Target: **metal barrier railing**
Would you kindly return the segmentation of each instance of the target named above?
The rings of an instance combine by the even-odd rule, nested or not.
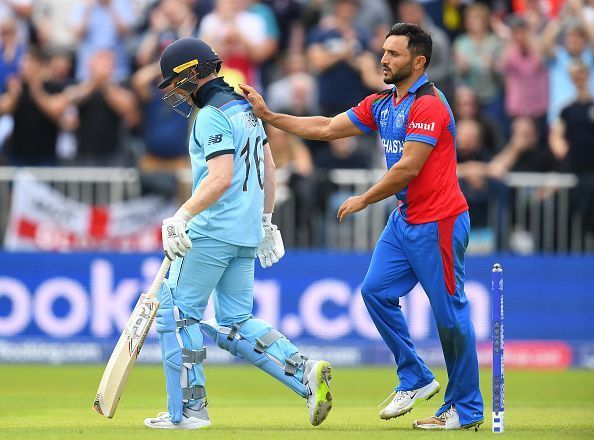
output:
[[[506,223],[520,230],[528,231],[533,239],[535,248],[548,252],[556,251],[563,252],[570,250],[576,252],[591,249],[583,236],[581,228],[581,220],[579,216],[571,213],[569,191],[577,185],[578,181],[576,176],[571,174],[549,173],[511,173],[504,177],[505,185],[514,190],[514,209],[513,216],[509,213],[510,218]],[[494,223],[494,228],[498,225]],[[508,234],[505,238],[509,238]]]
[[[545,173],[509,173],[503,180],[507,197],[489,200],[487,226],[496,236],[495,250],[510,250],[510,240],[517,231],[521,231],[532,240],[532,250],[550,252],[578,252],[594,250],[594,237],[582,231],[580,217],[572,212],[569,193],[577,184],[576,176],[569,174]],[[350,195],[362,193],[383,176],[386,170],[332,170],[325,177],[333,189],[325,203],[325,211],[308,214],[305,223],[297,222],[297,201],[289,186],[290,174],[284,170],[277,170],[277,204],[275,212],[275,221],[281,228],[286,247],[306,247],[365,251],[373,248],[385,225],[387,217],[396,206],[396,200],[392,198],[370,206],[363,213],[351,216],[341,223],[336,222],[336,212],[341,203]],[[12,182],[17,172],[25,170],[70,198],[90,204],[107,204],[139,196],[141,192],[141,175],[135,168],[30,168],[0,167],[0,241],[4,235],[9,212]],[[175,174],[182,190],[181,197],[189,196],[192,180],[191,170],[181,170]]]

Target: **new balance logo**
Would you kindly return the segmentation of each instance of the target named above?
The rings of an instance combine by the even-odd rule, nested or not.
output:
[[[212,144],[216,144],[222,141],[222,134],[216,134],[218,135],[213,135],[209,137],[208,141],[208,145]]]

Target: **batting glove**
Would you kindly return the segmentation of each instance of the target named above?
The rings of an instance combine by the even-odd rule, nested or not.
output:
[[[276,225],[271,223],[272,213],[268,214],[264,214],[262,218],[264,233],[264,237],[258,248],[257,253],[261,266],[265,268],[272,266],[272,264],[277,263],[285,254],[284,246],[281,234]]]
[[[181,207],[175,214],[174,216],[163,220],[162,229],[162,237],[164,253],[168,259],[172,261],[176,259],[177,256],[184,257],[186,252],[192,248],[192,243],[186,232],[188,221],[193,217],[188,211]]]

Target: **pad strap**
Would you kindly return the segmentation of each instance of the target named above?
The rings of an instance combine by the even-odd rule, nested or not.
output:
[[[234,340],[241,326],[238,324],[233,324],[233,325],[229,332],[227,336],[227,339],[231,341]]]
[[[206,397],[205,387],[201,386],[197,385],[197,386],[182,388],[183,398],[184,401],[193,400],[198,400]]]
[[[199,350],[190,350],[182,348],[182,363],[188,363],[193,364],[202,363],[207,357],[206,348]]]
[[[294,376],[297,371],[298,367],[307,359],[306,357],[297,352],[290,357],[285,359],[285,364],[284,369],[285,375]]]
[[[193,318],[187,318],[185,319],[176,320],[176,326],[178,329],[181,328],[186,327],[191,325],[196,324],[200,322],[201,321]]]
[[[255,338],[255,342],[254,349],[257,353],[264,353],[266,349],[276,341],[284,337],[284,335],[275,329],[271,329],[270,331],[265,334],[260,338]]]

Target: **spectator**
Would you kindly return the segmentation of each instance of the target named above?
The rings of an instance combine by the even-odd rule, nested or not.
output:
[[[590,27],[594,27],[594,0],[587,0],[585,5],[584,6],[583,14],[586,22]]]
[[[316,163],[316,168],[328,170],[337,169],[364,169],[369,167],[370,163],[370,157],[358,148],[357,138],[352,137],[330,140],[327,148],[317,154]]]
[[[500,179],[508,172],[551,172],[555,167],[555,160],[551,153],[547,148],[543,148],[539,141],[540,135],[535,120],[528,117],[518,117],[513,121],[510,140],[500,153],[495,156],[489,164],[489,174],[493,177]]]
[[[480,125],[481,139],[480,143],[486,147],[487,151],[493,154],[500,149],[503,143],[500,126],[490,117],[482,112],[478,104],[476,94],[471,88],[461,86],[457,88],[455,92],[454,106],[453,108],[456,121],[468,120],[472,120]]]
[[[480,107],[495,120],[501,121],[504,115],[501,82],[496,65],[502,48],[500,40],[489,29],[490,12],[488,7],[481,3],[475,3],[466,8],[464,18],[466,33],[455,39],[453,46],[455,85],[467,85],[476,93]]]
[[[38,51],[34,49],[24,55],[20,72],[20,77],[13,77],[9,80],[7,91],[0,97],[0,114],[12,114],[14,121],[14,126],[12,135],[8,142],[8,157],[10,165],[25,166],[49,166],[57,164],[56,145],[60,122],[68,103],[65,95],[61,93],[63,86],[44,78],[45,69],[43,57]]]
[[[553,152],[558,159],[563,161],[564,170],[578,174],[578,184],[572,194],[572,208],[579,216],[584,230],[594,233],[594,100],[589,83],[589,77],[592,73],[588,65],[578,60],[571,65],[570,73],[572,81],[577,91],[577,99],[561,110],[560,116],[553,126],[551,133],[550,145]]]
[[[460,35],[462,34],[463,28],[463,12],[467,2],[463,0],[443,0],[443,27],[452,41]]]
[[[311,0],[305,3],[303,13],[301,18],[306,34],[309,34],[319,23],[322,18],[324,10],[324,5],[327,4],[326,0]]]
[[[305,31],[301,19],[303,11],[302,2],[297,0],[263,0],[262,3],[269,6],[274,14],[280,33],[278,43],[280,53],[290,53],[303,51],[304,43],[304,35]]]
[[[311,176],[314,170],[311,156],[307,148],[301,139],[295,136],[274,127],[270,125],[266,125],[265,129],[277,170],[285,170],[292,174],[296,174],[304,178]]]
[[[359,7],[354,22],[355,28],[368,31],[370,34],[370,40],[368,44],[368,48],[371,54],[376,54],[377,57],[366,56],[360,57],[361,71],[363,81],[367,88],[371,90],[381,90],[387,88],[383,82],[383,72],[379,61],[383,53],[383,45],[387,34],[394,23],[394,19],[393,12],[385,0],[360,0]],[[375,83],[370,83],[366,76],[366,72],[375,72],[376,78],[372,79]]]
[[[129,0],[131,4],[134,16],[139,18],[140,22],[137,24],[141,24],[144,19],[148,18],[149,12],[155,6],[163,0]],[[194,3],[206,3],[205,0],[198,1],[192,0],[182,0],[178,3],[190,3],[193,7]]]
[[[85,166],[119,166],[128,165],[130,161],[128,152],[124,147],[124,129],[134,126],[138,121],[138,111],[134,96],[129,90],[113,80],[116,67],[116,56],[113,52],[106,50],[100,50],[90,58],[88,67],[89,77],[86,81],[68,89],[68,94],[71,101],[77,105],[79,116],[79,124],[77,130],[77,140],[78,148],[75,164]]]
[[[64,88],[73,85],[74,82],[72,74],[73,66],[72,55],[70,51],[62,47],[55,47],[45,51],[48,55],[48,75],[51,80]]]
[[[385,31],[382,35],[382,39],[385,40],[385,35],[387,34],[394,22],[392,6],[385,0],[357,0],[357,11],[353,23],[356,28],[366,30],[372,35],[376,29],[380,28]],[[321,3],[319,16],[315,23],[318,24],[328,16],[333,15],[333,11],[336,5],[336,0],[325,1],[313,1],[309,3]],[[310,4],[310,8],[315,7]]]
[[[126,38],[132,29],[134,21],[133,11],[129,0],[91,0],[87,2],[80,1],[73,11],[71,21],[77,40],[77,60],[76,77],[77,81],[85,81],[89,79],[90,74],[89,70],[90,60],[97,51],[104,50],[111,50],[115,56],[115,66],[113,70],[113,81],[122,81],[128,78],[130,71],[130,63],[126,48]]]
[[[13,20],[5,19],[0,22],[0,93],[3,93],[6,89],[6,85],[9,78],[18,72],[20,62],[26,50],[25,44],[19,41],[16,34],[16,26]]]
[[[261,0],[241,0],[247,2],[247,11],[261,17],[265,24],[265,29],[266,37],[264,41],[260,46],[261,57],[263,61],[266,61],[275,55],[278,50],[279,44],[280,32],[276,18],[270,7],[262,2]]]
[[[158,60],[163,49],[172,42],[180,38],[189,37],[195,33],[197,24],[197,19],[192,10],[187,4],[176,0],[163,0],[150,11],[149,16],[149,27],[142,35],[136,55],[136,62],[139,67],[147,66]]]
[[[213,11],[215,6],[216,0],[183,0],[189,4],[193,11],[193,14],[197,17],[198,21],[198,26],[199,26],[202,18],[206,16]]]
[[[470,168],[477,163],[485,164],[491,160],[492,155],[482,142],[481,128],[479,123],[471,119],[465,119],[457,122],[458,127],[456,133],[456,150],[458,162],[460,164],[459,171],[465,174],[465,168]],[[472,174],[477,174],[473,172]]]
[[[425,13],[423,6],[417,2],[412,0],[405,0],[399,4],[399,13],[401,22],[416,24],[423,27],[427,31],[431,33],[433,46],[433,50],[430,65],[427,70],[427,74],[436,85],[445,93],[449,90],[450,86],[449,81],[449,75],[451,66],[450,51],[450,43],[447,34],[442,30],[434,25],[431,19]]]
[[[531,32],[537,35],[541,35],[550,18],[550,17],[545,8],[544,2],[540,0],[524,0],[524,9],[516,13],[525,20]]]
[[[259,73],[259,64],[270,56],[269,52],[260,50],[261,46],[267,43],[266,23],[260,16],[245,10],[244,0],[217,0],[215,10],[202,19],[198,37],[215,48],[224,62],[220,75],[225,77],[226,81],[234,86],[239,82],[251,84],[259,84],[260,80]]]
[[[56,152],[60,162],[66,162],[72,159],[76,153],[76,141],[75,132],[78,122],[78,117],[76,108],[73,104],[68,103],[59,121],[61,130],[58,135],[56,148]],[[73,85],[74,81],[72,76],[73,70],[72,56],[69,50],[57,48],[47,50],[49,58],[47,65],[47,76],[49,81],[57,85],[59,89],[63,90]]]
[[[307,72],[307,65],[305,56],[301,53],[291,53],[286,56],[284,63],[284,68],[283,77],[270,85],[267,91],[269,106],[274,111],[302,116],[317,114],[317,88],[315,78]]]
[[[552,126],[550,141],[551,150],[557,159],[563,162],[563,170],[579,174],[594,172],[594,105],[593,94],[590,87],[590,81],[592,74],[589,67],[582,61],[573,61],[570,70],[570,77],[577,91],[577,98],[567,106],[562,109],[559,117]]]
[[[260,46],[259,50],[262,61],[260,65],[260,81],[263,87],[267,87],[276,75],[276,70],[275,57],[278,51],[279,45],[280,32],[276,18],[270,7],[259,0],[242,0],[247,2],[248,6],[247,11],[255,14],[262,18],[265,24],[266,37],[264,41]]]
[[[549,98],[548,121],[550,125],[556,120],[562,107],[574,99],[576,95],[576,91],[569,74],[569,68],[573,60],[580,59],[587,65],[593,65],[594,57],[591,44],[594,44],[594,29],[590,29],[584,22],[582,9],[572,6],[576,2],[568,2],[560,17],[549,22],[544,31],[541,41],[541,55],[548,60],[549,73]],[[594,94],[594,76],[590,80],[590,92]],[[558,44],[559,37],[561,37],[562,44]],[[577,11],[571,8],[577,8]]]
[[[74,52],[76,44],[76,37],[73,26],[71,24],[71,18],[75,7],[78,2],[77,0],[36,0],[33,5],[32,21],[35,27],[36,35],[39,45],[44,48],[63,47]]]
[[[519,117],[528,117],[536,119],[542,139],[546,134],[546,114],[548,107],[548,72],[536,47],[537,36],[531,32],[526,21],[518,16],[512,16],[509,22],[511,30],[511,40],[506,48],[501,61],[501,70],[505,79],[505,108],[508,117],[512,119]]]
[[[363,56],[372,56],[368,49],[368,35],[354,26],[353,22],[357,12],[358,0],[336,0],[333,14],[325,18],[315,30],[310,35],[307,53],[309,63],[317,75],[320,107],[322,113],[327,116],[333,116],[347,108],[355,105],[367,95],[368,91],[362,80],[359,59]]]
[[[0,0],[0,22],[7,20],[11,20],[15,24],[16,32],[16,37],[19,43],[27,45],[30,39],[30,35],[29,22],[31,18],[33,4],[33,0]]]
[[[418,2],[422,4],[423,8],[431,22],[437,26],[441,28],[443,25],[443,12],[444,8],[442,0],[418,0]]]
[[[295,219],[298,230],[304,228],[310,227],[310,219],[315,212],[321,212],[325,202],[320,198],[319,187],[310,153],[307,147],[300,138],[266,124],[266,133],[277,170],[288,174],[287,183],[295,199]]]
[[[142,106],[142,122],[140,129],[144,150],[139,162],[140,169],[145,172],[166,171],[173,171],[188,167],[187,155],[188,123],[187,119],[182,118],[163,102],[162,95],[157,86],[161,79],[161,72],[158,61],[138,70],[132,78],[132,86]]]
[[[488,207],[490,199],[490,190],[488,176],[488,163],[491,159],[491,155],[481,142],[481,134],[480,125],[474,120],[468,119],[457,122],[456,141],[456,149],[458,165],[457,170],[461,188],[468,202],[470,210],[472,225],[480,227],[486,227],[488,223]]]
[[[379,30],[381,33],[381,38],[385,41],[385,36],[389,31],[394,22],[393,14],[386,0],[360,0],[359,7],[354,22],[356,28],[370,30],[374,35]]]
[[[18,39],[15,21],[9,18],[0,19],[0,95],[6,91],[7,81],[13,76],[18,74],[20,62],[26,49],[25,43]],[[11,114],[0,115],[0,152],[6,140],[11,133],[13,128],[14,122]]]

